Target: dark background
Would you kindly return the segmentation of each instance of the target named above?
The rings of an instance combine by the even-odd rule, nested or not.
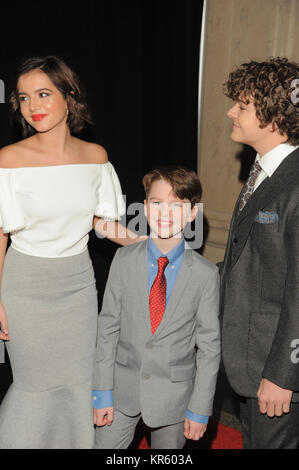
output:
[[[81,134],[81,138],[98,143],[106,148],[110,160],[118,173],[127,204],[144,199],[142,177],[153,165],[179,163],[197,171],[197,119],[198,77],[202,0],[86,0],[82,2],[1,2],[0,54],[0,78],[4,81],[6,89],[6,104],[0,104],[0,148],[22,138],[9,122],[8,96],[13,85],[17,66],[23,59],[31,56],[53,54],[62,57],[69,66],[75,70],[84,84],[87,94],[87,100],[92,112],[93,123]],[[111,259],[118,246],[107,240],[100,240],[91,231],[89,247],[95,270],[100,305]],[[11,381],[11,373],[8,361],[5,365],[0,364],[0,401]]]

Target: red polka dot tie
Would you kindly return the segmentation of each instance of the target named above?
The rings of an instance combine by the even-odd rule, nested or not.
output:
[[[151,322],[152,334],[154,334],[162,319],[164,314],[166,301],[167,285],[166,278],[164,273],[165,269],[169,262],[168,257],[159,257],[158,260],[158,272],[154,280],[150,293],[149,298],[150,318]]]

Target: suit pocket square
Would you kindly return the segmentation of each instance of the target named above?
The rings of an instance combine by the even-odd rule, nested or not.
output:
[[[276,211],[259,211],[255,218],[255,221],[261,224],[271,224],[275,223],[279,221],[279,217]]]

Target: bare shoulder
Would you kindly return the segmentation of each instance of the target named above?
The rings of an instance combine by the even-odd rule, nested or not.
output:
[[[0,149],[0,168],[17,168],[29,165],[28,164],[28,160],[30,162],[32,158],[32,155],[35,150],[34,141],[34,136],[32,136],[21,140],[13,144],[8,145]]]
[[[106,150],[102,146],[95,143],[80,141],[80,145],[82,149],[82,153],[87,163],[97,163],[102,164],[107,162],[108,160],[108,156]]]
[[[20,147],[18,143],[14,144],[8,145],[0,149],[0,168],[14,168],[18,166],[18,164],[20,157]]]
[[[100,145],[93,143],[89,143],[89,146],[90,156],[95,163],[99,163],[102,164],[107,162],[108,160],[108,156],[106,151],[105,148]]]

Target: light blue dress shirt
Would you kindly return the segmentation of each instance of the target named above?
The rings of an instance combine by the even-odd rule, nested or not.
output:
[[[148,290],[150,294],[151,288],[158,271],[158,258],[162,256],[167,256],[169,263],[164,271],[167,283],[166,306],[173,289],[184,255],[185,247],[185,243],[184,239],[174,248],[166,254],[162,253],[151,239],[150,237],[148,240]],[[98,409],[99,408],[113,407],[113,395],[112,390],[107,390],[103,391],[92,391],[93,407]],[[199,415],[188,410],[186,412],[186,417],[191,420],[201,423],[206,424],[209,418],[208,416]]]

